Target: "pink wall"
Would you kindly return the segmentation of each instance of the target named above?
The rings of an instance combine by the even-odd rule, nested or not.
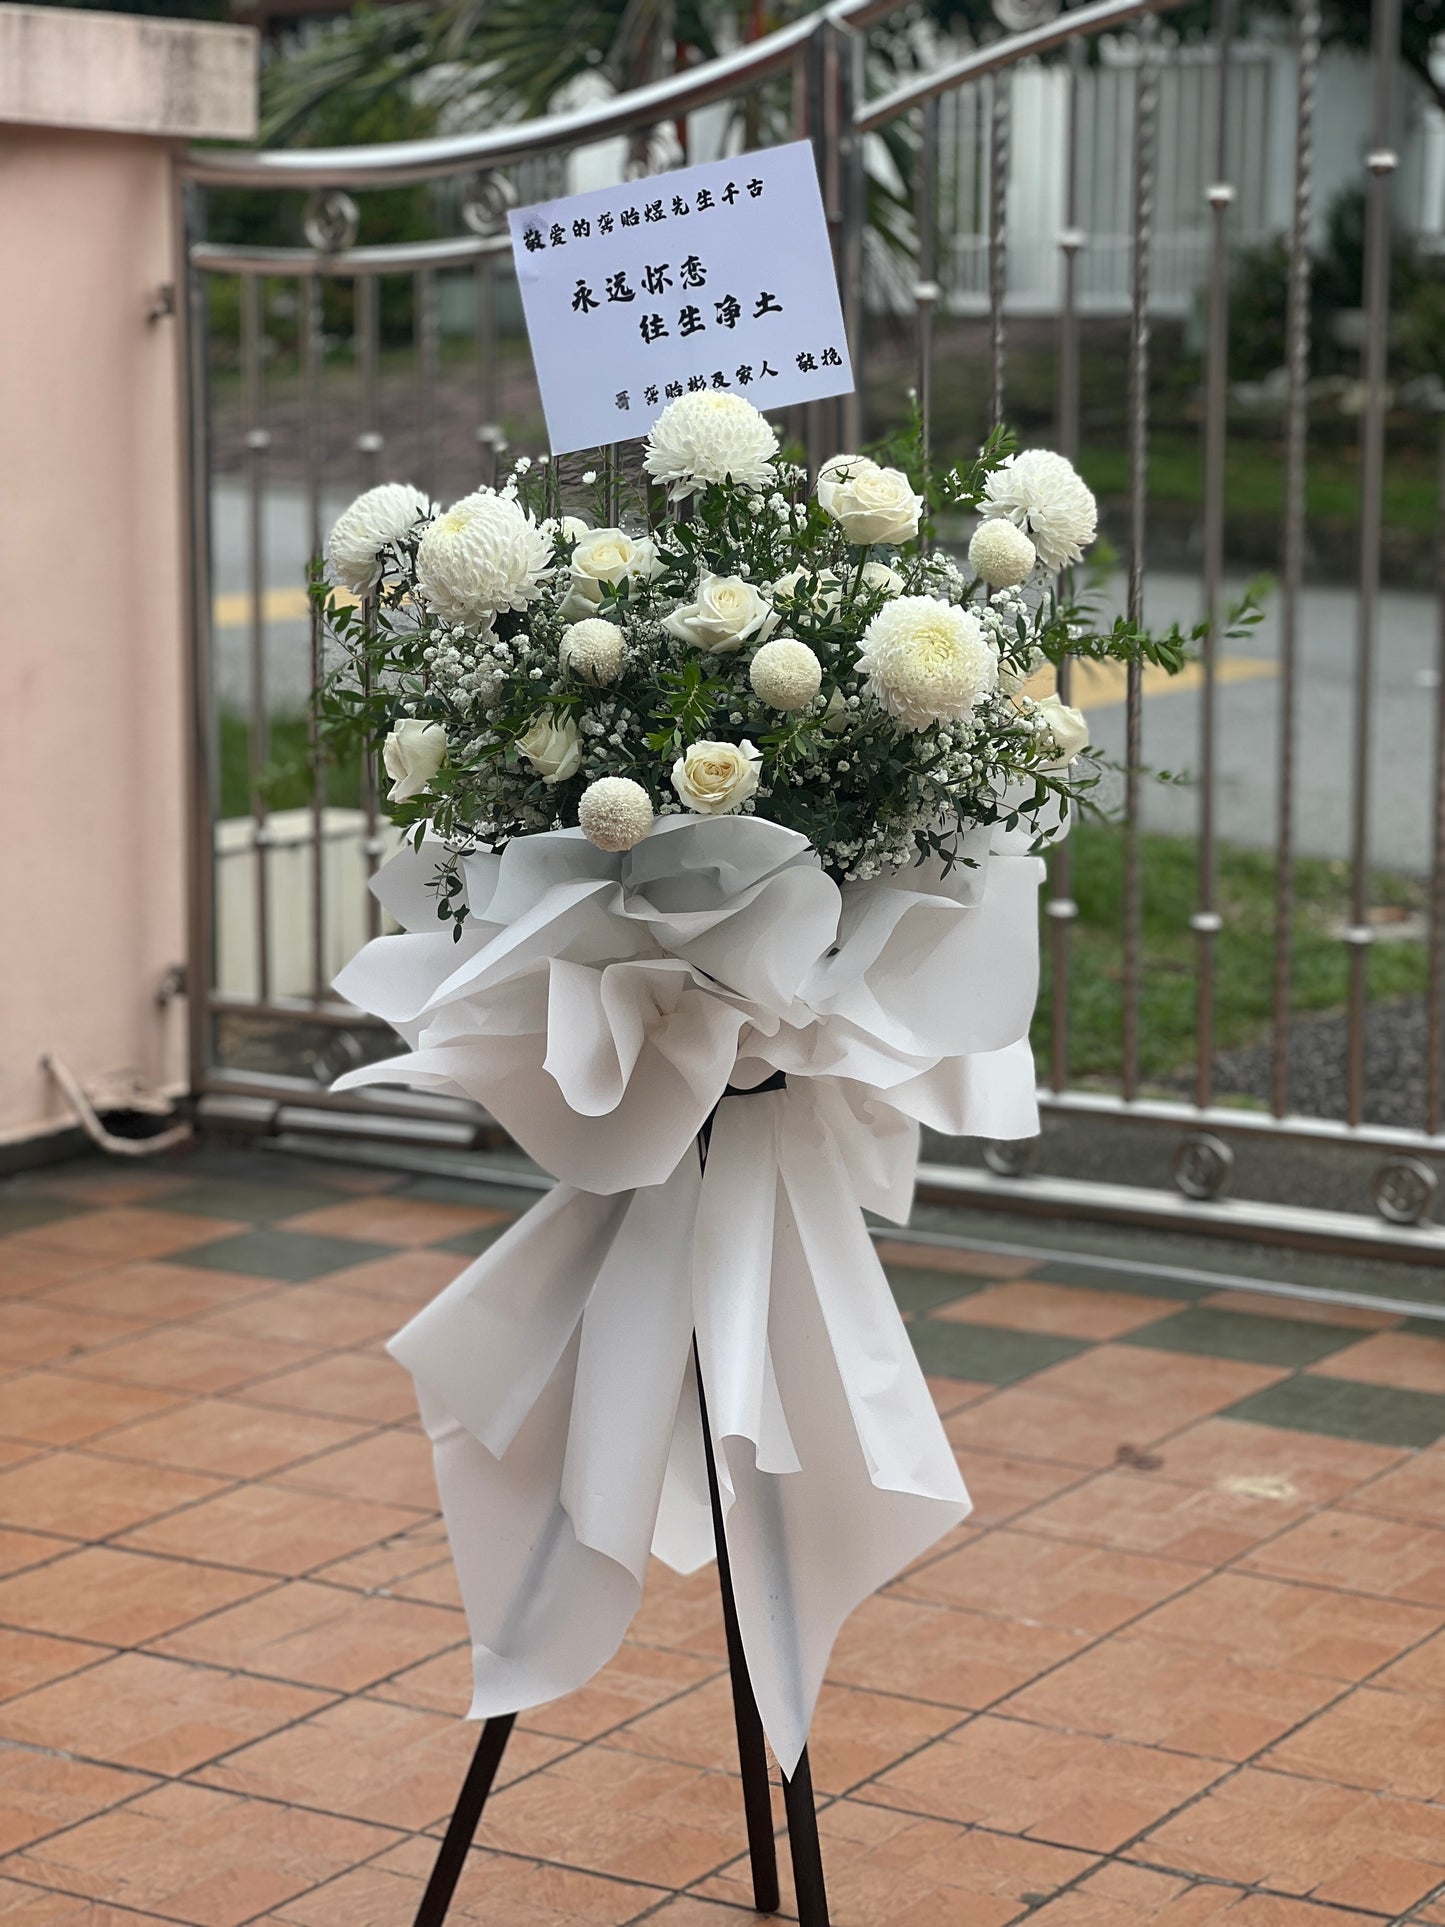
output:
[[[9,831],[0,847],[0,1144],[71,1121],[37,1060],[45,1050],[63,1057],[84,1083],[130,1067],[163,1085],[183,1079],[184,1004],[158,1005],[161,980],[185,956],[182,780],[185,731],[176,323],[147,318],[161,285],[175,279],[170,233],[171,143],[164,138],[0,123],[0,693],[0,769]],[[69,14],[82,35],[98,17]]]

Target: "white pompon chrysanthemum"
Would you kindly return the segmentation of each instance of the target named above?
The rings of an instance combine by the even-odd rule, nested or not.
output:
[[[553,562],[552,540],[517,503],[487,488],[464,497],[429,525],[418,549],[416,576],[421,597],[429,608],[451,622],[474,623],[503,611],[524,609],[539,593],[539,579]]]
[[[609,852],[621,852],[632,848],[647,836],[653,825],[654,813],[650,798],[643,787],[630,778],[606,776],[593,781],[584,792],[578,806],[579,826],[592,845]]]
[[[858,665],[871,697],[912,730],[964,719],[998,686],[998,656],[976,616],[969,611],[930,597],[903,595],[885,604],[867,626]]]
[[[326,544],[326,558],[334,579],[355,595],[364,595],[376,586],[382,572],[382,549],[410,534],[429,511],[426,495],[409,484],[384,483],[363,493],[344,510],[332,528]]]
[[[758,409],[738,395],[724,391],[711,390],[678,396],[663,409],[647,439],[644,468],[653,479],[668,485],[671,499],[680,500],[701,487],[729,480],[742,487],[756,490],[772,486],[776,479],[772,464],[779,447],[776,434]]]
[[[560,665],[594,687],[613,683],[620,671],[626,654],[624,633],[618,625],[606,619],[593,617],[572,623],[563,634],[559,647]]]
[[[1080,560],[1085,548],[1094,540],[1097,524],[1097,507],[1094,496],[1065,457],[1049,450],[1027,450],[1009,458],[988,476],[978,511],[986,518],[1005,518],[1030,536],[1044,567],[1053,572]]]
[[[973,535],[968,550],[968,562],[974,572],[993,590],[1014,587],[1024,582],[1032,572],[1036,559],[1035,545],[1025,532],[1003,516],[983,520]]]
[[[753,690],[764,704],[781,712],[803,708],[818,695],[821,684],[822,669],[818,656],[804,643],[791,637],[781,637],[765,643],[753,657],[749,670],[749,678]]]

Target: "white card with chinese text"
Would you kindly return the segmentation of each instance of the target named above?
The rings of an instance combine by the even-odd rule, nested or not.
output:
[[[644,436],[669,400],[686,392],[713,388],[738,393],[767,410],[851,392],[853,382],[832,254],[811,144],[803,141],[512,211],[510,221],[516,267],[552,451],[559,454]]]

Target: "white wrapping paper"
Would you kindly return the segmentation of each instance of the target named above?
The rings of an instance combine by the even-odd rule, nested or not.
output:
[[[634,852],[604,855],[575,831],[542,834],[463,862],[471,915],[460,942],[438,925],[428,884],[438,850],[402,851],[376,878],[376,892],[403,930],[370,943],[336,980],[341,995],[392,1023],[409,1047],[404,1055],[346,1074],[337,1088],[390,1082],[480,1101],[558,1184],[391,1342],[417,1386],[474,1645],[474,1718],[526,1708],[581,1686],[618,1648],[639,1601],[649,1551],[684,1573],[714,1552],[692,1352],[695,1333],[722,1491],[743,1642],[765,1730],[784,1772],[796,1766],[836,1631],[849,1611],[969,1513],[970,1503],[859,1209],[902,1221],[910,1210],[920,1123],[958,1134],[1017,1138],[1038,1129],[1028,1029],[1037,987],[1036,895],[1043,864],[1000,835],[975,838],[977,868],[923,869],[839,890],[800,835],[755,817],[665,818]],[[786,1089],[725,1099],[780,1072]],[[716,1109],[705,1171],[695,1140]]]

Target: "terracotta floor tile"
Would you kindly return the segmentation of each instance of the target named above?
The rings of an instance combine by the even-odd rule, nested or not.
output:
[[[72,1162],[36,1169],[29,1181],[37,1193],[97,1205],[133,1204],[153,1200],[178,1190],[191,1181],[184,1163],[165,1160],[163,1164],[141,1167],[110,1159],[103,1155],[89,1152]]]
[[[1422,1452],[1410,1455],[1382,1476],[1349,1492],[1340,1502],[1344,1509],[1392,1516],[1445,1528],[1445,1454]]]
[[[1401,1322],[1400,1314],[1363,1307],[1285,1298],[1244,1290],[1226,1290],[1211,1295],[1202,1302],[1214,1309],[1245,1312],[1274,1318],[1372,1331],[1392,1329]]]
[[[679,1575],[654,1558],[648,1565],[641,1604],[629,1630],[628,1639],[638,1645],[662,1647],[727,1661],[716,1567],[711,1565],[689,1575]]]
[[[840,1793],[875,1775],[934,1738],[958,1720],[958,1710],[873,1692],[824,1685],[808,1744],[815,1788],[821,1793]],[[738,1758],[730,1684],[724,1676],[636,1720],[610,1738],[610,1745],[721,1772],[737,1772]]]
[[[1070,1399],[1124,1416],[1147,1414],[1150,1422],[1172,1419],[1171,1430],[1177,1430],[1289,1375],[1283,1368],[1203,1355],[1161,1351],[1137,1345],[1100,1345],[1045,1370],[1032,1381],[1032,1389],[1046,1395]]]
[[[0,1581],[0,1624],[119,1646],[137,1645],[260,1590],[272,1582],[249,1575],[147,1557],[100,1547],[86,1547],[45,1565]]]
[[[0,1473],[0,1520],[20,1527],[49,1530],[82,1539],[104,1538],[223,1489],[216,1478],[160,1467],[141,1467],[87,1452],[55,1452]]]
[[[1206,1569],[1198,1564],[1102,1549],[1003,1527],[985,1535],[897,1582],[896,1591],[907,1597],[925,1599],[1085,1635],[1104,1633],[1200,1580]]]
[[[213,1328],[247,1337],[257,1336],[327,1350],[361,1345],[372,1339],[390,1336],[402,1321],[394,1304],[364,1293],[334,1290],[329,1279],[323,1284],[289,1285],[273,1295],[250,1302],[237,1302],[216,1311],[206,1322]]]
[[[402,1514],[407,1524],[380,1543],[332,1561],[317,1569],[315,1576],[333,1584],[368,1592],[394,1589],[400,1582],[443,1563],[450,1564],[450,1552],[444,1524],[436,1514],[419,1518],[415,1511]],[[338,1503],[334,1499],[310,1494],[307,1501],[324,1507]]]
[[[1445,1801],[1445,1704],[1437,1699],[1418,1700],[1401,1693],[1360,1687],[1337,1705],[1325,1711],[1266,1755],[1263,1764],[1290,1773],[1417,1800]],[[1436,1814],[1435,1825],[1445,1843],[1445,1815]],[[1435,1879],[1445,1879],[1445,1847],[1442,1843],[1442,1869]]]
[[[348,1699],[203,1771],[204,1782],[240,1793],[417,1831],[442,1821],[451,1812],[479,1734],[475,1724],[369,1699]],[[513,1736],[502,1773],[536,1769],[566,1744],[530,1734]],[[488,1805],[482,1845],[493,1845],[492,1818],[498,1795]]]
[[[993,1254],[945,1245],[886,1238],[874,1241],[877,1254],[882,1264],[958,1273],[965,1276],[1004,1280],[1024,1276],[1036,1268],[1036,1260],[1001,1254]]]
[[[1188,1593],[1148,1614],[1134,1629],[1154,1639],[1175,1640],[1198,1651],[1211,1650],[1241,1662],[1276,1666],[1346,1683],[1359,1680],[1427,1637],[1442,1617],[1436,1610],[1277,1581],[1237,1571],[1218,1574]]]
[[[1315,1712],[1341,1690],[1335,1681],[1269,1664],[1259,1664],[1126,1631],[1071,1660],[1004,1703],[1000,1711],[1042,1724],[1227,1761],[1244,1761]]]
[[[142,1323],[134,1318],[87,1313],[72,1307],[57,1305],[49,1298],[41,1302],[0,1302],[0,1355],[12,1368],[70,1362],[86,1352],[143,1329]]]
[[[938,1309],[933,1315],[953,1320],[1066,1336],[1107,1340],[1154,1322],[1179,1308],[1176,1302],[1024,1279],[998,1285]]]
[[[0,1914],[10,1927],[153,1927],[154,1917],[65,1894],[0,1878]]]
[[[426,1437],[410,1431],[390,1430],[344,1446],[291,1468],[280,1483],[426,1511],[436,1511],[437,1499],[430,1444]]]
[[[1409,1456],[1400,1448],[1297,1431],[1228,1418],[1210,1418],[1176,1435],[1158,1448],[1163,1475],[1172,1480],[1220,1486],[1227,1490],[1247,1492],[1261,1490],[1266,1494],[1317,1505],[1331,1503]]]
[[[19,1749],[0,1748],[0,1853],[9,1853],[128,1799],[155,1783],[145,1775]],[[25,1869],[7,1865],[5,1871],[23,1873]]]
[[[204,1927],[233,1927],[332,1877],[386,1845],[392,1832],[323,1814],[239,1799],[200,1786],[174,1784],[157,1788],[112,1813],[103,1814],[19,1856],[13,1870],[21,1877]]]
[[[1139,1843],[1135,1856],[1193,1872],[1345,1907],[1354,1906],[1392,1915],[1407,1909],[1445,1880],[1445,1830],[1439,1810],[1252,1768],[1227,1781]]]
[[[71,1549],[64,1540],[51,1534],[11,1530],[0,1526],[0,1577],[41,1563]]]
[[[1149,1748],[1062,1733],[985,1714],[881,1777],[861,1797],[869,1801],[1091,1851],[1108,1852],[1198,1793],[1224,1772],[1221,1765]]]
[[[449,1557],[418,1572],[399,1579],[391,1589],[396,1597],[417,1600],[427,1604],[463,1609],[464,1604],[452,1559]]]
[[[202,1325],[155,1327],[88,1355],[70,1369],[90,1377],[198,1394],[220,1394],[313,1359],[313,1350],[259,1338],[246,1339]]]
[[[130,1327],[193,1318],[237,1304],[238,1300],[264,1298],[276,1292],[277,1287],[266,1280],[175,1263],[137,1262],[81,1278],[47,1294],[45,1304],[54,1308],[65,1304],[80,1310],[118,1315],[133,1322]]]
[[[178,1400],[174,1394],[148,1388],[98,1381],[56,1370],[36,1370],[0,1381],[0,1433],[31,1442],[60,1445],[82,1442],[124,1424],[174,1408]]]
[[[341,1352],[277,1374],[250,1386],[245,1393],[245,1402],[384,1424],[412,1416],[416,1412],[416,1394],[411,1376],[389,1357]]]
[[[1221,1566],[1287,1526],[1307,1510],[1305,1501],[1279,1495],[1262,1483],[1254,1492],[1176,1484],[1158,1475],[1123,1470],[1098,1473],[1087,1483],[1034,1508],[1027,1517],[1028,1531],[1110,1546],[1118,1549]]]
[[[1086,1636],[1062,1628],[946,1608],[889,1594],[869,1599],[843,1624],[829,1664],[829,1677],[840,1684],[905,1696],[959,1709],[985,1708],[1078,1650]]]
[[[833,1927],[1004,1927],[1089,1869],[1093,1857],[1076,1851],[974,1830],[847,1800],[828,1806],[819,1818]],[[751,1887],[747,1861],[743,1859],[699,1885],[698,1896],[715,1896],[751,1913]],[[785,1843],[781,1853],[785,1911],[793,1906]],[[686,1919],[664,1910],[659,1920]]]
[[[657,1889],[477,1850],[470,1856],[448,1913],[449,1927],[614,1927],[635,1920],[659,1901]],[[271,1919],[288,1927],[395,1927],[414,1918],[430,1869],[436,1843],[410,1839],[379,1858],[284,1906]]]
[[[1016,1458],[997,1452],[973,1451],[958,1457],[974,1507],[968,1523],[975,1527],[1000,1524],[1032,1510],[1072,1486],[1084,1476],[1079,1469],[1026,1458]]]
[[[9,1700],[71,1673],[90,1666],[108,1655],[110,1648],[66,1639],[56,1639],[40,1634],[0,1628],[0,1700]],[[0,1739],[11,1737],[7,1715],[0,1714]]]
[[[1122,1412],[1046,1392],[1038,1376],[1027,1383],[1010,1386],[949,1416],[944,1427],[966,1472],[975,1451],[1006,1452],[1012,1456],[1045,1461],[1067,1467],[1097,1469],[1113,1465],[1123,1452],[1146,1448],[1173,1428],[1169,1414],[1157,1412]]]
[[[408,1313],[421,1308],[457,1277],[467,1260],[456,1252],[412,1246],[326,1275],[327,1290],[352,1292],[389,1301],[394,1307],[393,1315],[397,1326]]]
[[[318,1233],[398,1245],[428,1245],[481,1226],[503,1222],[511,1215],[507,1211],[442,1203],[400,1195],[350,1200],[276,1221],[287,1230]]]
[[[157,1650],[176,1657],[344,1692],[356,1692],[465,1638],[465,1624],[458,1614],[410,1601],[360,1595],[340,1588],[299,1580],[278,1586],[158,1642]]]
[[[1445,1608],[1445,1531],[1421,1523],[1333,1509],[1304,1520],[1276,1540],[1254,1552],[1241,1563],[1249,1569],[1389,1598]]]
[[[156,1257],[245,1229],[239,1221],[168,1212],[159,1207],[121,1207],[99,1209],[39,1226],[27,1234],[32,1243],[74,1253],[98,1255],[113,1263]]]
[[[232,1478],[265,1476],[361,1437],[359,1426],[329,1418],[269,1410],[232,1399],[198,1399],[175,1411],[128,1426],[107,1436],[104,1451],[118,1458],[172,1466]]]
[[[484,1844],[500,1851],[547,1859],[628,1880],[648,1881],[666,1887],[687,1885],[734,1855],[740,1842],[741,1789],[735,1778],[597,1745],[565,1756],[541,1772],[508,1787],[488,1805]]]
[[[1311,1368],[1312,1375],[1321,1375],[1429,1393],[1445,1393],[1445,1338],[1435,1338],[1404,1331],[1384,1331],[1331,1355]]]
[[[997,1390],[991,1383],[926,1374],[925,1380],[937,1410],[942,1418]]]
[[[105,1259],[94,1254],[69,1252],[35,1242],[23,1235],[0,1238],[0,1298],[42,1291],[104,1266]]]
[[[22,1745],[78,1755],[172,1777],[181,1775],[225,1752],[296,1721],[328,1702],[323,1693],[132,1652],[122,1654],[81,1674],[35,1690],[4,1707],[3,1726],[7,1738]]]
[[[1241,1893],[1237,1888],[1197,1883],[1184,1878],[1114,1863],[1087,1878],[1080,1886],[1029,1917],[1029,1927],[1202,1927],[1205,1922],[1211,1927],[1380,1927],[1381,1916],[1323,1907],[1273,1895]]]
[[[1430,1699],[1445,1702],[1445,1631],[1426,1640],[1371,1678],[1370,1685],[1375,1688],[1405,1693],[1422,1700]]]
[[[410,1524],[415,1514],[393,1508],[260,1483],[240,1485],[127,1534],[122,1543],[128,1547],[285,1577],[298,1577],[366,1547],[387,1543]]]

